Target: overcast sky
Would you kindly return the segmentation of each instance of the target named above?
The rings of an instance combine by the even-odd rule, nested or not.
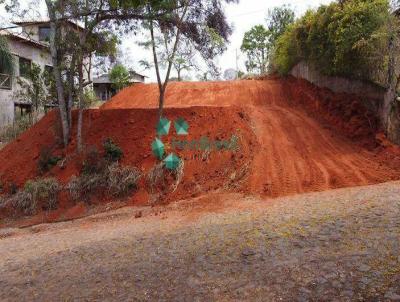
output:
[[[242,0],[237,4],[232,4],[226,5],[226,13],[228,21],[233,25],[234,29],[233,35],[231,36],[230,43],[226,52],[218,59],[218,63],[222,71],[229,68],[236,68],[236,50],[238,53],[238,61],[239,69],[245,71],[245,55],[240,52],[240,47],[244,33],[253,26],[259,24],[265,24],[265,18],[269,9],[286,4],[290,5],[295,11],[297,16],[301,15],[309,8],[313,8],[317,7],[321,4],[326,4],[332,2],[332,0],[252,0]],[[149,77],[147,82],[155,81],[155,70],[150,70],[143,71],[137,61],[144,59],[151,60],[151,52],[142,49],[136,43],[143,38],[132,35],[128,35],[123,41],[121,48],[124,54],[126,61],[128,61],[132,68],[139,72],[142,72]],[[3,23],[11,16],[5,16],[4,9],[0,9],[1,22]],[[26,3],[30,0],[21,0],[21,3]],[[192,73],[191,78],[195,77]]]

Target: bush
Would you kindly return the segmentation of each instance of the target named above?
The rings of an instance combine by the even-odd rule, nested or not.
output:
[[[138,180],[140,179],[141,175],[139,170],[135,168],[127,166],[123,167],[117,163],[113,163],[100,171],[93,173],[83,173],[79,176],[73,176],[69,182],[67,187],[73,200],[78,200],[81,198],[87,202],[90,201],[90,197],[95,194],[104,190],[109,194],[115,197],[122,197],[127,195],[137,189]]]
[[[0,142],[3,143],[7,143],[13,140],[36,123],[40,118],[42,114],[34,112],[34,113],[16,117],[14,122],[2,127],[0,127]]]
[[[118,197],[126,196],[131,192],[137,189],[138,180],[140,179],[141,175],[140,171],[136,168],[131,167],[127,166],[126,167],[122,167],[117,164],[113,164],[108,167],[107,176],[107,182],[108,192],[112,195]]]
[[[121,148],[116,144],[112,141],[113,140],[109,138],[107,139],[106,139],[103,145],[105,152],[105,158],[108,160],[113,162],[118,161],[122,158],[123,154],[123,152]]]
[[[75,176],[72,177],[67,186],[70,193],[71,197],[74,201],[81,199],[88,202],[93,194],[100,190],[106,188],[106,183],[103,174],[99,174],[95,173],[96,174],[81,174],[79,177]]]
[[[53,156],[51,150],[47,147],[43,147],[42,149],[41,147],[38,163],[38,169],[41,174],[46,172],[56,165],[61,158],[56,156]]]
[[[90,174],[103,173],[107,165],[107,163],[103,157],[100,154],[96,147],[92,147],[88,149],[89,150],[85,153],[81,169],[81,173],[84,174]]]
[[[45,179],[40,179],[28,181],[25,185],[23,189],[19,191],[15,194],[10,197],[9,202],[15,210],[20,211],[26,214],[30,215],[36,213],[38,206],[41,205],[42,209],[49,210],[56,209],[58,205],[58,194],[61,190],[61,186],[55,178],[43,178]]]
[[[299,60],[304,60],[316,67],[322,73],[328,75],[334,75],[373,81],[381,84],[385,84],[386,79],[382,77],[385,73],[388,52],[387,47],[389,34],[388,29],[391,17],[387,0],[350,0],[341,4],[334,2],[327,6],[322,4],[317,11],[310,10],[285,31],[283,35],[279,37],[272,58],[272,67],[281,74],[287,74]]]

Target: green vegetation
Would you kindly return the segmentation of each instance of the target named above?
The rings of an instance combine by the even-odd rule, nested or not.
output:
[[[129,81],[130,77],[129,71],[122,65],[119,64],[114,66],[110,72],[109,76],[110,80],[111,81],[114,88],[119,91],[120,90],[129,85]]]
[[[10,53],[7,41],[4,37],[0,36],[0,73],[12,74],[14,69],[14,60],[11,53]]]
[[[241,47],[241,51],[246,53],[247,57],[246,66],[248,72],[256,72],[260,74],[265,73],[268,60],[268,56],[270,45],[269,40],[271,33],[262,25],[256,25],[249,30],[245,33]]]
[[[112,141],[113,140],[109,138],[107,139],[106,139],[103,145],[105,153],[105,158],[110,161],[113,162],[119,161],[122,157],[123,156],[123,152],[121,148],[116,144]]]
[[[75,200],[81,199],[89,203],[92,196],[99,193],[103,193],[115,197],[123,197],[128,195],[137,189],[138,181],[141,176],[141,172],[136,168],[128,166],[122,166],[117,162],[123,155],[121,148],[110,139],[107,139],[104,144],[104,156],[101,156],[99,151],[95,148],[90,148],[86,154],[82,164],[81,172],[79,176],[73,176],[67,186],[71,196]]]
[[[58,162],[61,158],[56,156],[52,156],[51,149],[47,147],[43,147],[40,151],[40,153],[38,163],[38,170],[40,174],[42,174],[48,171],[58,163]]]
[[[58,182],[55,178],[44,178],[40,179],[32,180],[28,181],[23,188],[15,193],[5,197],[3,195],[3,205],[11,205],[15,212],[24,214],[29,215],[35,214],[39,206],[44,210],[49,210],[56,209],[58,205],[58,194],[62,188]]]
[[[304,60],[316,67],[323,73],[327,75],[336,75],[372,81],[384,84],[385,80],[388,55],[388,25],[392,18],[389,9],[389,4],[387,0],[350,0],[342,4],[334,2],[327,6],[322,6],[315,10],[310,10],[293,24],[279,37],[273,54],[272,65],[275,70],[284,75],[288,73],[297,62]]]

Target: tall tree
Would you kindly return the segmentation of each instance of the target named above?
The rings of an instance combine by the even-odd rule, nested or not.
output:
[[[114,88],[118,91],[129,85],[130,75],[128,70],[122,65],[118,64],[113,67],[109,74],[110,81],[112,82]]]
[[[266,19],[267,27],[270,33],[269,42],[271,43],[271,47],[275,47],[276,42],[279,37],[284,33],[288,26],[294,22],[295,18],[295,14],[293,10],[288,5],[284,5],[280,7],[276,7],[271,10],[269,10],[268,15]]]
[[[160,16],[159,10],[165,10],[165,7],[172,8],[171,12],[164,18],[153,18],[144,24],[149,31],[150,35],[151,45],[159,90],[159,116],[161,119],[163,111],[165,94],[174,60],[182,37],[192,42],[193,46],[206,62],[208,62],[217,55],[223,52],[226,48],[225,43],[218,43],[222,41],[226,42],[232,32],[230,25],[227,23],[221,2],[238,2],[235,0],[169,0],[157,6],[147,6],[148,16]],[[161,77],[160,61],[158,55],[158,47],[161,47],[156,42],[157,32],[164,36],[169,50],[165,77]]]
[[[247,57],[246,66],[248,72],[256,72],[260,74],[265,73],[268,61],[268,57],[270,46],[269,39],[272,33],[262,25],[256,25],[244,34],[244,36],[241,47],[241,50],[246,53]]]

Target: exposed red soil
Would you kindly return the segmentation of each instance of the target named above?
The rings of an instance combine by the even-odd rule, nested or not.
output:
[[[400,165],[399,148],[391,145],[380,135],[374,115],[362,105],[363,100],[351,95],[335,94],[328,90],[317,88],[307,82],[293,79],[270,79],[262,80],[219,82],[203,82],[171,83],[167,87],[165,116],[172,120],[182,116],[190,124],[188,140],[197,139],[205,135],[212,139],[228,139],[234,134],[239,135],[241,150],[235,154],[229,151],[212,152],[207,160],[193,159],[193,152],[185,151],[178,154],[185,159],[184,179],[176,191],[166,198],[170,201],[195,196],[211,191],[234,191],[274,197],[296,193],[325,190],[334,188],[372,184],[400,178]],[[125,151],[122,163],[139,167],[145,173],[157,162],[151,154],[151,143],[155,136],[158,90],[156,84],[139,84],[125,89],[98,110],[87,110],[84,119],[84,139],[87,146],[95,145],[100,149],[104,139],[110,137]],[[42,146],[53,146],[55,154],[68,155],[65,167],[55,167],[47,175],[54,175],[64,183],[79,172],[79,159],[74,155],[76,147],[74,139],[67,150],[60,149],[55,135],[57,131],[55,113],[51,113],[31,129],[0,151],[0,180],[4,183],[14,183],[21,187],[27,179],[37,177],[37,161]],[[85,210],[65,198],[62,203],[57,220],[70,208],[68,217]],[[128,201],[132,204],[143,204],[150,197],[142,185],[141,189]],[[101,204],[111,201],[100,199]],[[175,137],[171,133],[169,142]]]

